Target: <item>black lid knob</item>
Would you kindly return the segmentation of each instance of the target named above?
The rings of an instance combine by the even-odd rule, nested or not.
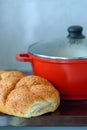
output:
[[[82,26],[71,26],[67,29],[69,33],[70,34],[66,37],[70,38],[75,39],[82,39],[86,37],[82,34],[83,28]]]

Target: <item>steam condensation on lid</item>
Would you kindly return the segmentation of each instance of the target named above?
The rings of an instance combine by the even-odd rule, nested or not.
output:
[[[87,43],[83,43],[79,44],[81,43],[75,44],[66,43],[64,44],[59,45],[59,47],[57,48],[55,48],[55,56],[60,57],[74,58],[75,57],[87,57]]]

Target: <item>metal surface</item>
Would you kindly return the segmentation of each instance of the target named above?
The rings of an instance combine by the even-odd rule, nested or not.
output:
[[[87,126],[87,101],[61,101],[61,104],[59,108],[55,112],[46,114],[38,117],[28,118],[23,118],[11,116],[5,115],[1,113],[0,116],[0,126]]]
[[[0,114],[0,126],[87,126],[87,100],[85,101],[86,100],[79,101],[75,101],[61,100],[60,106],[59,107],[56,111],[52,113],[48,113],[41,116],[29,118],[25,118],[12,116],[1,113]],[[25,72],[25,73],[30,75],[34,73],[31,72],[23,71],[21,72]]]

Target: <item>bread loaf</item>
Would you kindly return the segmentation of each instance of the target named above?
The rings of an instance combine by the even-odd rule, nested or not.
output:
[[[0,73],[0,111],[7,114],[16,116],[28,118],[36,116],[39,116],[46,113],[50,112],[54,112],[58,107],[60,103],[60,98],[59,93],[56,89],[50,82],[45,79],[38,76],[31,75],[27,75],[21,72],[17,71],[3,71],[1,72]]]

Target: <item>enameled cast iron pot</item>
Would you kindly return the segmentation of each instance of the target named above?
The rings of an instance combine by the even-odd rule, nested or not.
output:
[[[69,49],[71,48],[71,44],[70,46],[67,46],[67,44],[62,45],[64,44],[57,43],[60,41],[52,42],[46,42],[40,41],[42,42],[35,43],[29,46],[28,51],[28,53],[18,54],[17,53],[16,58],[18,61],[27,62],[31,62],[34,74],[45,78],[55,85],[54,86],[58,89],[58,90],[60,93],[61,99],[70,100],[87,100],[87,59],[86,54],[83,54],[83,55],[79,57],[80,53],[76,54],[71,50]],[[65,53],[64,50],[68,47],[70,47],[70,48],[66,49]],[[68,51],[66,50],[70,50],[70,51]],[[62,53],[64,52],[64,54]]]

